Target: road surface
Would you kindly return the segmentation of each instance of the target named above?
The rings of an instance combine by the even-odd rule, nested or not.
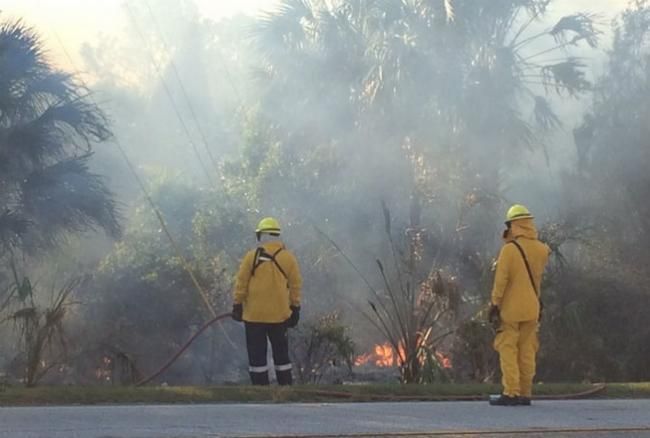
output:
[[[582,400],[578,401],[540,401],[529,407],[493,407],[484,402],[432,402],[305,404],[244,404],[88,406],[42,407],[12,407],[0,408],[0,438],[152,438],[296,436],[375,436],[444,437],[466,436],[472,431],[495,432],[479,435],[483,437],[552,437],[562,436],[579,438],[592,437],[650,437],[650,400]]]

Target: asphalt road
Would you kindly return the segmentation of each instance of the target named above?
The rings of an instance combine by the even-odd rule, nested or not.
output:
[[[650,400],[609,400],[585,401],[538,401],[531,407],[493,407],[484,402],[433,402],[302,404],[254,404],[83,406],[51,407],[20,407],[0,408],[0,438],[70,438],[233,437],[284,436],[351,436],[362,434],[366,437],[386,435],[395,437],[406,433],[410,438],[432,436],[468,436],[466,432],[483,431],[482,437],[496,436],[557,437],[650,437]],[[510,433],[497,435],[488,432],[506,432]]]

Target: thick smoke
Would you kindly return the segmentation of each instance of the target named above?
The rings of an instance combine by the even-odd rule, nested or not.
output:
[[[488,299],[492,261],[499,248],[503,213],[510,203],[521,202],[533,209],[544,237],[556,244],[557,260],[549,279],[550,309],[586,288],[606,289],[613,283],[634,297],[647,295],[645,271],[621,283],[600,269],[611,264],[618,249],[609,237],[610,214],[598,214],[618,192],[594,193],[594,186],[612,181],[640,199],[646,187],[632,175],[606,163],[601,152],[592,170],[582,168],[573,129],[595,129],[585,119],[603,117],[607,75],[626,62],[613,56],[617,39],[605,17],[582,12],[577,2],[554,1],[498,2],[452,1],[448,2],[281,1],[267,13],[216,20],[204,16],[192,0],[125,1],[117,33],[84,43],[79,51],[82,62],[66,69],[80,72],[96,101],[110,117],[114,138],[97,146],[90,165],[110,184],[124,213],[124,237],[117,241],[90,232],[24,266],[56,278],[59,264],[67,274],[89,275],[70,320],[74,332],[87,332],[86,338],[73,340],[78,356],[68,364],[71,381],[95,382],[101,360],[121,361],[126,380],[154,368],[211,315],[187,270],[193,271],[214,309],[227,311],[232,277],[245,250],[255,245],[252,229],[261,216],[275,216],[282,222],[286,242],[299,258],[305,275],[304,307],[307,320],[316,321],[327,313],[338,312],[361,352],[384,340],[364,314],[372,315],[373,288],[381,294],[402,281],[401,270],[413,269],[412,278],[423,285],[434,271],[461,292],[460,320],[476,314]],[[229,323],[211,334],[166,377],[170,382],[217,382],[236,380],[244,358],[241,330]],[[591,370],[588,377],[621,376],[627,372],[613,366]],[[142,193],[118,148],[122,146],[148,191]],[[617,173],[610,181],[593,177],[594,170]],[[387,235],[382,203],[390,210],[391,237]],[[556,376],[560,361],[549,360],[548,376]],[[389,282],[380,277],[377,259],[387,266]],[[622,155],[639,153],[643,156],[633,139]],[[552,324],[552,335],[565,328],[566,320]],[[644,227],[643,211],[635,212],[636,225]],[[162,224],[147,199],[149,195],[161,214]],[[453,335],[441,348],[456,349]],[[574,363],[576,376],[587,371]]]

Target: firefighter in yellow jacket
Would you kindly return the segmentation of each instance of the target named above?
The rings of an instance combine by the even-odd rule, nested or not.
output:
[[[290,361],[287,328],[295,327],[299,320],[302,280],[298,264],[294,255],[286,249],[280,238],[281,229],[277,220],[273,218],[264,218],[259,223],[255,233],[259,244],[257,248],[248,252],[242,260],[236,281],[232,314],[235,321],[244,321],[249,362],[249,372],[252,385],[269,385],[267,358],[267,338],[271,344],[273,359],[277,381],[281,385],[290,385],[292,381],[292,366]]]
[[[536,364],[536,354],[538,350],[538,329],[541,310],[540,292],[543,272],[547,263],[550,251],[547,245],[538,240],[538,235],[531,212],[523,205],[513,205],[508,211],[506,217],[506,225],[508,229],[504,233],[504,244],[498,257],[493,290],[491,296],[490,320],[498,327],[494,347],[499,354],[502,375],[503,391],[502,395],[490,398],[490,405],[531,405],[532,387]]]

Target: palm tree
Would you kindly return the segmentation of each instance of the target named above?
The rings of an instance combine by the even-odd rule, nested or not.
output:
[[[106,117],[90,99],[87,89],[71,75],[56,69],[47,59],[44,47],[33,29],[19,21],[0,23],[0,247],[4,251],[24,250],[29,252],[54,246],[70,233],[102,229],[112,236],[118,235],[120,229],[115,201],[102,178],[90,171],[88,166],[93,143],[108,140],[111,135]]]
[[[315,111],[329,109],[316,115],[340,119],[325,122],[345,121],[352,111],[370,111],[374,117],[370,120],[376,127],[386,121],[406,123],[406,129],[412,130],[444,113],[445,121],[464,122],[466,129],[477,131],[489,128],[503,134],[503,120],[494,127],[492,115],[504,117],[512,124],[505,127],[520,141],[531,141],[523,120],[515,121],[513,113],[527,106],[534,106],[536,119],[544,128],[557,125],[557,120],[543,94],[547,91],[577,95],[589,89],[582,60],[567,53],[569,49],[583,42],[595,48],[599,34],[592,14],[578,13],[564,17],[554,25],[535,32],[530,31],[541,24],[551,0],[508,0],[486,1],[464,0],[399,0],[395,1],[353,0],[330,2],[319,0],[284,0],[277,9],[262,19],[254,34],[256,44],[264,61],[258,73],[268,82],[266,96],[275,113],[279,108],[286,110],[278,115],[304,115],[282,121],[298,124]]]
[[[561,124],[548,97],[552,93],[576,98],[589,90],[590,84],[586,78],[584,60],[571,54],[571,49],[583,43],[592,48],[597,46],[599,32],[593,15],[582,13],[565,16],[552,26],[544,27],[543,21],[552,0],[503,0],[487,1],[465,0],[342,0],[334,2],[319,0],[284,0],[275,11],[263,18],[254,33],[254,40],[263,61],[256,75],[263,80],[261,113],[268,118],[288,154],[293,157],[291,167],[300,166],[300,160],[313,146],[336,144],[348,162],[355,160],[383,175],[382,165],[394,171],[394,159],[414,158],[440,164],[437,168],[455,172],[461,168],[467,183],[459,187],[462,197],[473,187],[483,187],[482,194],[474,194],[473,199],[498,199],[501,164],[519,158],[522,151],[540,149],[545,152],[544,135]],[[439,182],[428,184],[449,192],[448,184]],[[443,171],[443,181],[458,177]]]

